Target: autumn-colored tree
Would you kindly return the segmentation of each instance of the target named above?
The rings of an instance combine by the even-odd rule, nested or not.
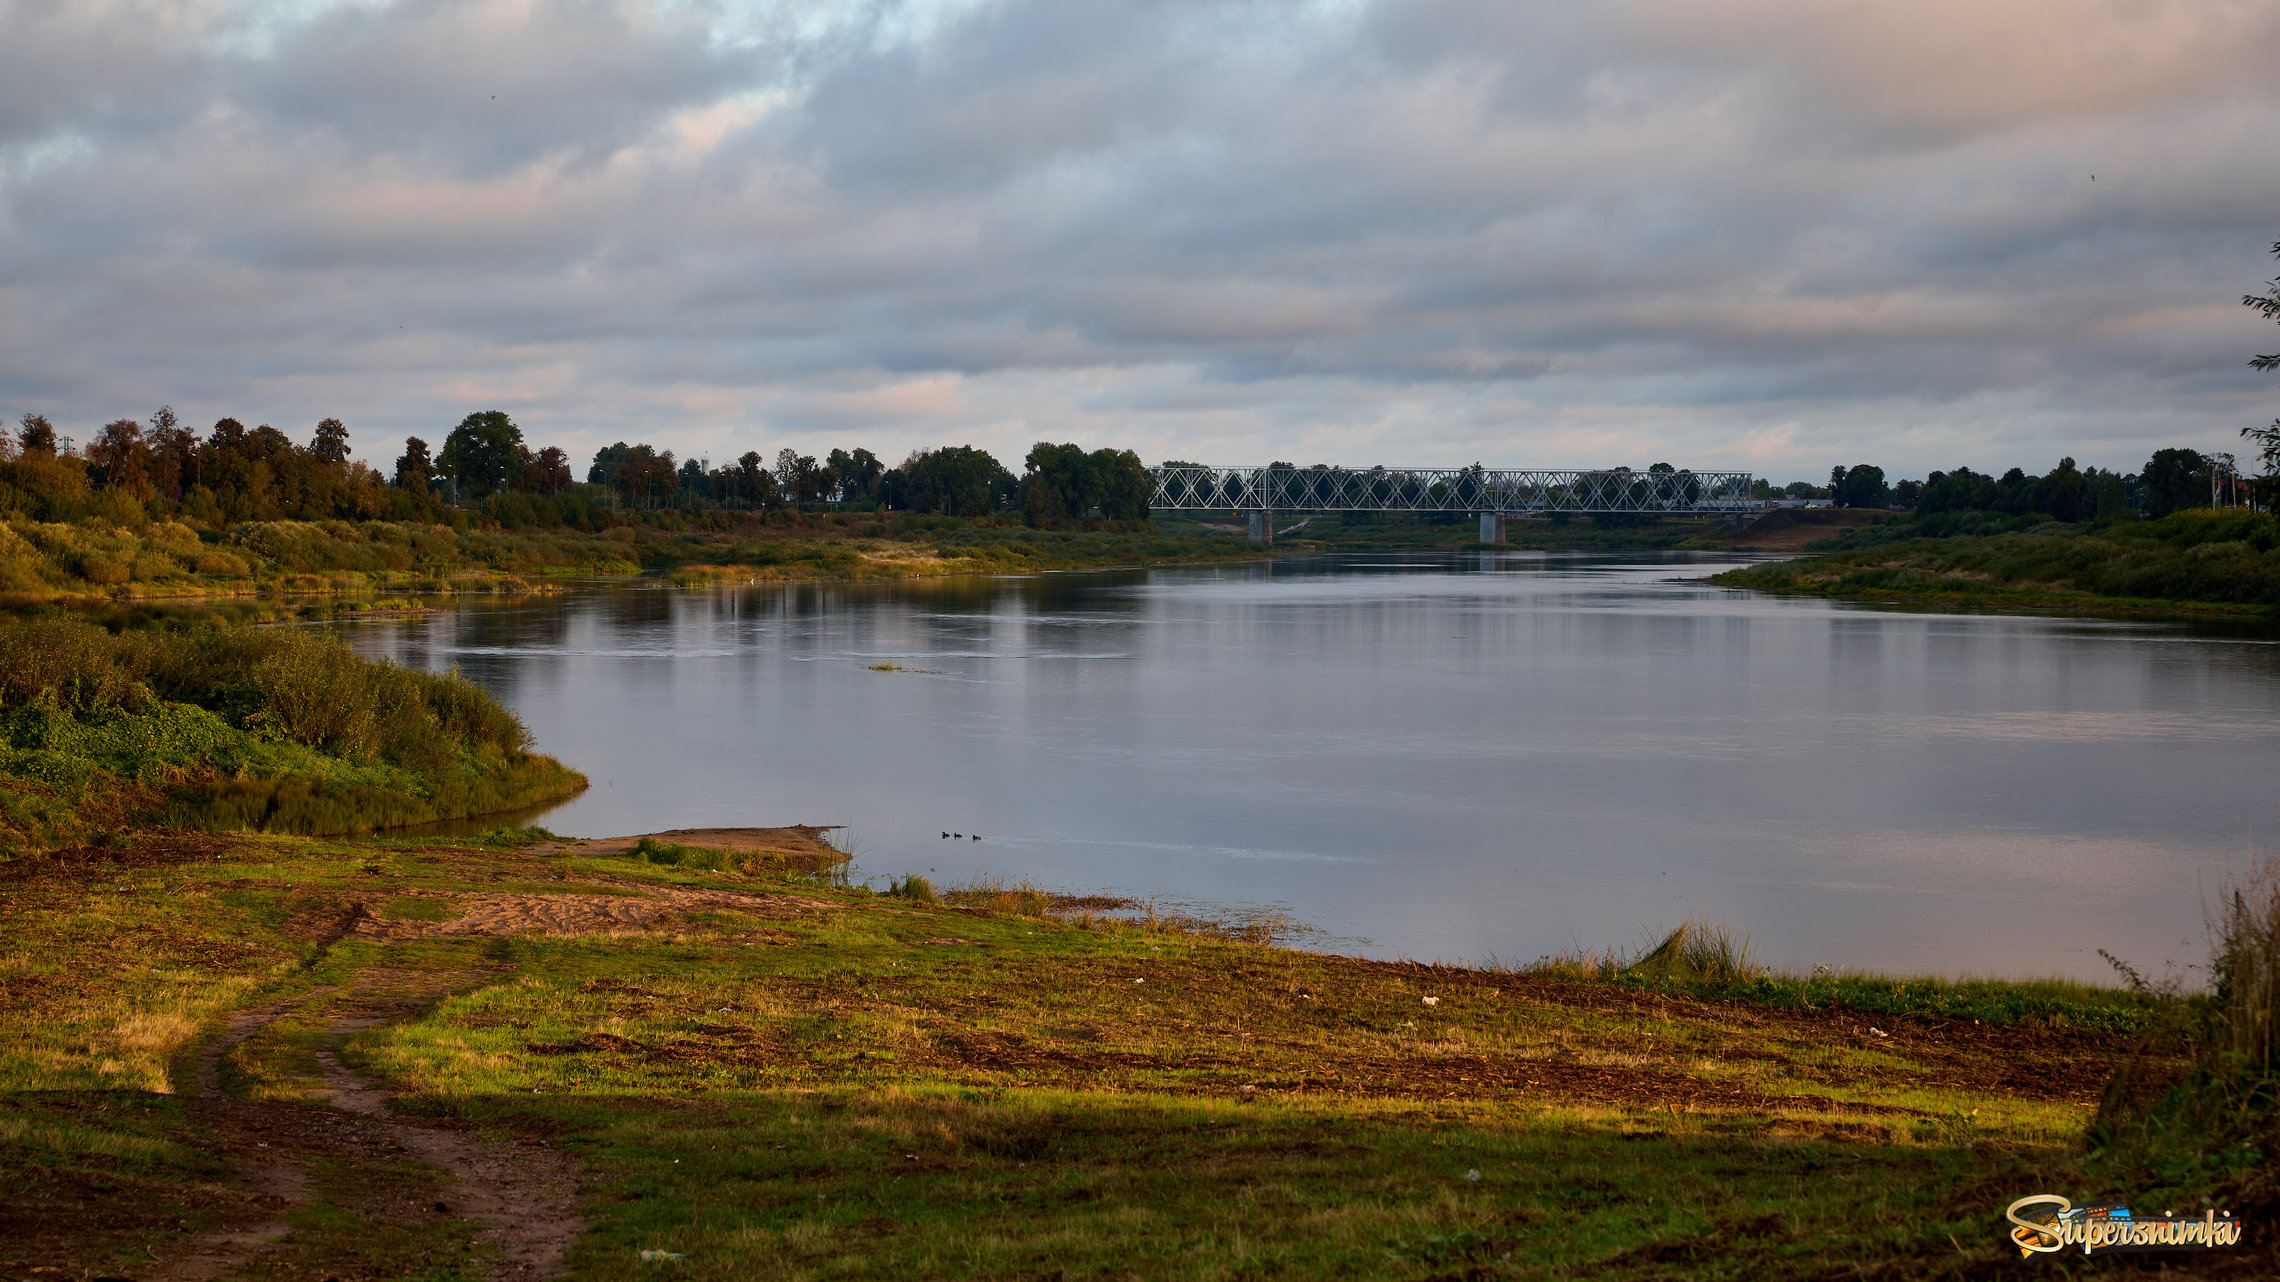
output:
[[[561,448],[549,446],[533,454],[526,455],[518,488],[531,492],[553,495],[572,483],[573,478],[567,454]]]
[[[123,418],[106,425],[89,445],[85,454],[93,472],[92,480],[100,486],[129,493],[139,500],[147,500],[154,492],[150,477],[151,452],[141,425],[136,420]]]
[[[54,457],[58,452],[58,435],[52,424],[44,415],[27,413],[21,419],[17,440],[21,455]]]

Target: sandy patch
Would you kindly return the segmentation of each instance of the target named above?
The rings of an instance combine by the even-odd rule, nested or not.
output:
[[[534,854],[624,855],[633,850],[645,835],[662,842],[723,851],[742,856],[754,856],[802,867],[827,867],[844,861],[846,856],[822,839],[831,826],[796,825],[772,828],[693,828],[607,838],[573,839],[541,843],[528,848]]]
[[[1734,539],[1733,547],[1737,550],[1777,551],[1798,550],[1813,542],[1832,537],[1844,529],[1865,527],[1899,518],[1899,514],[1865,509],[1780,509],[1768,513],[1751,524]]]

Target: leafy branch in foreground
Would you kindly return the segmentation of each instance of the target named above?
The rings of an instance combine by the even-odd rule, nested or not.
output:
[[[2266,479],[2280,477],[2280,419],[2276,419],[2270,427],[2241,429],[2241,435],[2257,443],[2260,448],[2260,459]],[[2280,276],[2267,283],[2269,291],[2263,295],[2244,295],[2241,301],[2244,306],[2260,312],[2268,319],[2280,322]],[[2252,368],[2262,371],[2280,369],[2280,353],[2255,356],[2250,363]],[[2274,242],[2273,251],[2276,258],[2280,258],[2280,242]]]

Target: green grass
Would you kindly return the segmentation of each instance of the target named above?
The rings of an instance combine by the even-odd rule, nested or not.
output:
[[[1096,911],[1031,887],[991,883],[934,890],[934,903],[816,881],[508,846],[263,837],[220,838],[167,859],[132,849],[21,879],[0,904],[0,1103],[21,1111],[56,1093],[166,1101],[200,1035],[233,1008],[287,996],[305,1003],[240,1045],[224,1063],[231,1089],[257,1100],[306,1098],[328,1022],[397,993],[439,993],[346,1040],[342,1057],[401,1091],[400,1108],[542,1138],[588,1165],[592,1232],[573,1249],[574,1277],[619,1277],[643,1268],[642,1250],[679,1253],[676,1277],[1124,1276],[1180,1278],[1530,1276],[1813,1278],[1874,1261],[1910,1274],[1996,1265],[2000,1204],[2051,1181],[2092,1190],[2078,1140],[2094,1110],[2097,1060],[2130,1040],[2072,1015],[2063,1025],[1983,984],[1985,1024],[1899,1011],[1874,1035],[1848,1011],[1681,991],[1679,979],[1579,983],[1505,971],[1376,962],[1277,948]],[[324,924],[359,904],[388,920],[436,919],[457,894],[676,887],[772,892],[789,898],[705,909],[641,936],[327,940]],[[359,1233],[409,1252],[415,1239],[372,1218],[347,1171],[327,1176],[286,1260],[312,1274],[354,1254]],[[199,1136],[176,1112],[168,1122],[88,1123],[126,1149],[151,1140],[153,1196],[181,1199],[201,1177]],[[20,1146],[0,1169],[41,1198],[77,1186]],[[463,1235],[416,1239],[454,1270],[472,1268]]]
[[[1697,1123],[1646,1131],[1613,1119],[1548,1111],[1529,1117],[1415,1116],[1406,1109],[1307,1108],[1068,1092],[1028,1092],[994,1097],[967,1092],[839,1090],[796,1096],[714,1098],[702,1110],[575,1100],[481,1108],[479,1116],[571,1128],[580,1154],[611,1175],[616,1210],[574,1253],[580,1274],[608,1277],[634,1268],[644,1249],[684,1255],[679,1275],[704,1278],[1141,1276],[1155,1278],[1375,1276],[1558,1274],[1588,1264],[1663,1276],[1768,1277],[1807,1273],[1830,1259],[1806,1224],[1858,1225],[1846,1247],[1872,1257],[1911,1252],[1920,1229],[1984,1235],[1983,1226],[1942,1207],[1937,1191],[1972,1166],[1949,1150],[1764,1143],[1742,1128]]]

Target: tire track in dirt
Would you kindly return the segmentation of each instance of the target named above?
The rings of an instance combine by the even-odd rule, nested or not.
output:
[[[334,1021],[328,1028],[335,1046],[316,1053],[332,1106],[381,1120],[393,1139],[417,1159],[452,1175],[458,1201],[449,1211],[485,1224],[487,1238],[501,1250],[490,1272],[499,1279],[538,1279],[559,1276],[569,1245],[585,1230],[576,1208],[577,1171],[571,1160],[549,1149],[533,1152],[526,1146],[485,1136],[418,1125],[396,1118],[390,1108],[392,1093],[347,1068],[336,1054],[340,1038],[383,1021],[387,1015],[371,1015]]]
[[[586,1228],[577,1213],[578,1169],[570,1159],[547,1148],[404,1119],[391,1111],[393,1093],[346,1067],[337,1054],[346,1036],[411,1013],[467,976],[454,974],[412,990],[398,989],[325,1026],[330,1045],[315,1052],[330,1109],[293,1102],[229,1098],[222,1090],[220,1068],[229,1051],[312,1002],[341,994],[336,987],[238,1012],[197,1058],[194,1113],[237,1169],[237,1190],[249,1206],[270,1214],[179,1244],[145,1276],[152,1282],[204,1282],[249,1264],[283,1243],[292,1228],[286,1214],[314,1201],[309,1163],[318,1160],[369,1168],[410,1158],[448,1174],[451,1189],[433,1210],[482,1225],[476,1239],[498,1248],[485,1273],[502,1282],[559,1277],[568,1248]],[[361,982],[348,999],[370,996]]]
[[[325,990],[305,997],[276,1002],[238,1012],[229,1019],[222,1034],[205,1047],[196,1060],[196,1116],[234,1149],[265,1147],[267,1142],[250,1139],[265,1128],[251,1120],[261,1112],[258,1103],[225,1098],[220,1081],[220,1063],[229,1051],[284,1014],[332,990]],[[251,1259],[291,1230],[288,1222],[280,1215],[213,1234],[184,1245],[163,1261],[153,1277],[158,1282],[204,1282]],[[299,1166],[285,1163],[248,1161],[238,1164],[237,1189],[251,1204],[276,1213],[308,1201],[309,1174]]]

